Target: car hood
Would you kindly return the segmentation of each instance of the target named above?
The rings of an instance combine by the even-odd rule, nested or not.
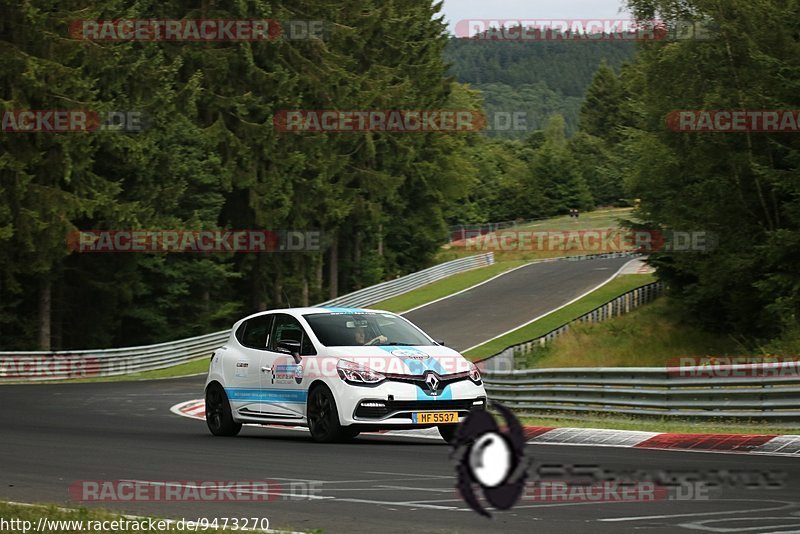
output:
[[[422,375],[428,371],[433,371],[440,375],[446,375],[465,372],[470,369],[470,363],[458,352],[447,347],[439,346],[363,346],[359,347],[333,347],[328,349],[327,353],[334,358],[345,360],[365,366],[382,373],[409,375]]]

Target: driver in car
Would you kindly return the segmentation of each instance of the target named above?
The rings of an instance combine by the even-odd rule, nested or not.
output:
[[[367,342],[366,339],[367,336],[365,327],[356,327],[354,331],[354,340],[356,345],[373,345],[377,343],[385,343],[388,339],[386,336],[380,335],[372,339]]]

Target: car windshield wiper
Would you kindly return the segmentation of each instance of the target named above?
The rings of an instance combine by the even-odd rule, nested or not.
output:
[[[382,346],[415,346],[415,344],[413,343],[393,342],[389,342],[380,344]]]

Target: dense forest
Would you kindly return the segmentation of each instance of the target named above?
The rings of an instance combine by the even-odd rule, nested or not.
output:
[[[552,41],[530,42],[500,41],[452,38],[445,50],[445,59],[450,65],[449,73],[483,94],[487,114],[491,116],[496,112],[523,111],[528,119],[527,126],[532,130],[544,129],[548,117],[554,114],[561,114],[566,122],[567,135],[571,136],[578,130],[580,109],[587,89],[599,65],[605,62],[617,71],[626,62],[632,59],[636,51],[636,44],[632,42],[556,42]],[[493,137],[522,139],[527,135],[524,131],[503,130],[486,132]]]
[[[122,0],[20,3],[4,0],[0,1],[0,96],[4,110],[137,110],[146,114],[148,127],[140,132],[2,133],[0,143],[0,348],[12,349],[108,347],[162,341],[223,329],[242,314],[272,307],[313,303],[429,266],[451,223],[549,215],[577,205],[588,209],[596,200],[571,156],[563,119],[555,117],[545,131],[519,142],[500,144],[476,133],[282,133],[273,126],[273,117],[282,110],[482,109],[482,96],[448,76],[445,54],[449,39],[437,3],[412,0],[351,0],[326,6],[313,1],[248,4],[165,2],[156,5]],[[78,253],[66,246],[66,237],[77,230],[201,230],[214,229],[318,230],[323,234],[322,251],[258,254],[106,254]],[[71,32],[75,20],[115,20],[122,16],[132,19],[260,19],[324,21],[332,30],[321,38],[225,42],[111,41],[78,39]]]
[[[639,215],[650,227],[700,229],[718,233],[720,242],[713,254],[658,254],[655,259],[659,276],[668,282],[679,305],[691,320],[739,339],[766,340],[780,336],[788,345],[775,344],[775,351],[796,351],[800,345],[800,143],[799,133],[702,133],[676,132],[666,127],[666,119],[673,110],[800,110],[800,3],[775,0],[629,0],[636,16],[648,20],[660,15],[668,20],[712,20],[719,29],[710,40],[652,44],[641,48],[634,63],[624,73],[625,96],[616,130],[623,136],[621,161],[630,193],[642,199]]]
[[[638,43],[634,59],[610,56],[608,48],[582,102],[577,133],[566,141],[566,151],[558,164],[562,170],[577,169],[578,182],[568,182],[573,172],[563,172],[557,183],[550,182],[535,194],[544,196],[565,185],[573,192],[586,183],[595,202],[609,202],[617,195],[638,199],[637,222],[629,224],[655,230],[681,229],[712,232],[720,239],[714,251],[706,253],[660,252],[651,256],[660,278],[669,284],[675,309],[692,323],[729,335],[745,346],[757,346],[780,353],[795,354],[800,346],[800,143],[797,132],[771,132],[716,133],[676,131],[668,119],[678,110],[799,110],[800,102],[800,3],[774,0],[628,0],[628,5],[638,20],[664,20],[669,26],[688,21],[701,21],[714,31],[710,38]],[[485,70],[474,68],[470,77],[453,67],[463,81],[485,84],[482,74],[492,71],[492,81],[530,83],[524,72],[561,94],[571,96],[569,87],[557,86],[549,70],[502,69],[514,61],[497,59]],[[501,58],[501,44],[509,52],[530,45],[496,42],[481,50],[474,41],[465,43],[472,53]],[[549,175],[541,161],[526,159],[524,149],[513,162],[524,161],[526,170],[534,169],[539,179]],[[510,205],[492,197],[483,201],[501,211]],[[512,161],[500,158],[507,166],[506,178],[516,172]],[[544,137],[537,132],[526,140],[528,148]],[[572,67],[577,74],[585,63],[573,58]],[[542,199],[530,194],[525,199],[539,206]],[[523,206],[516,206],[503,215],[523,212]],[[486,91],[487,102],[497,97]],[[495,56],[488,51],[498,46]]]
[[[639,220],[649,228],[715,231],[721,237],[717,251],[706,254],[657,254],[655,263],[690,319],[733,335],[765,339],[796,333],[800,307],[800,199],[797,134],[719,134],[674,132],[664,119],[677,109],[799,109],[798,5],[775,0],[630,0],[636,15],[645,19],[715,18],[721,33],[718,39],[626,45],[615,43],[527,44],[454,41],[448,37],[437,2],[415,0],[346,0],[329,6],[307,0],[250,4],[166,2],[157,5],[121,0],[53,2],[0,0],[0,95],[3,110],[141,110],[148,116],[148,128],[134,133],[0,133],[0,349],[109,347],[164,341],[226,328],[242,314],[272,307],[313,303],[431,265],[450,224],[534,218],[640,198]],[[528,110],[536,116],[535,128],[513,139],[476,133],[288,133],[277,130],[272,119],[282,110],[485,110]],[[293,229],[322,231],[322,250],[296,253],[110,254],[77,253],[65,244],[73,231],[117,229]],[[325,21],[334,30],[319,39],[224,42],[88,41],[70,36],[70,24],[77,19],[120,19],[305,19]]]

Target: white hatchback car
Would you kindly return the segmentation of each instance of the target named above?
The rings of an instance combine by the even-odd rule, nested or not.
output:
[[[246,317],[235,324],[228,342],[213,354],[206,383],[206,419],[210,431],[216,436],[235,436],[244,424],[275,424],[308,427],[314,440],[328,442],[354,437],[362,431],[437,427],[444,440],[453,440],[459,422],[473,409],[486,409],[487,397],[478,368],[455,351],[436,342],[409,321],[393,313],[374,310],[328,307],[272,310]]]

